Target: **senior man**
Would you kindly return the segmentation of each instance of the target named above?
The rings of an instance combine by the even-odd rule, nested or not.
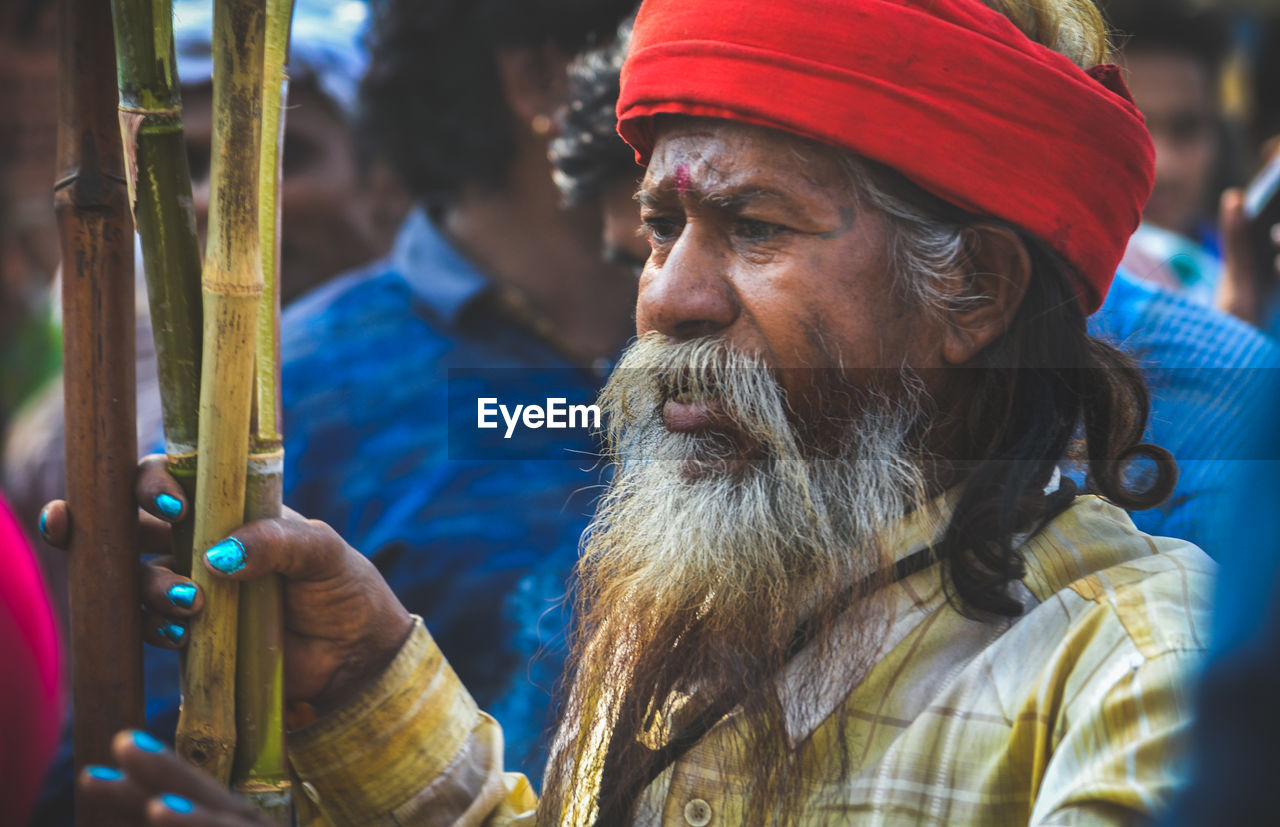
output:
[[[291,759],[310,794],[333,824],[693,824],[856,823],[1037,824],[1131,823],[1155,812],[1176,782],[1190,676],[1203,648],[1212,563],[1193,545],[1141,535],[1118,506],[1146,506],[1172,487],[1168,454],[1140,443],[1147,401],[1137,370],[1112,347],[1088,338],[1084,317],[1100,303],[1151,186],[1151,143],[1114,70],[1094,67],[1106,56],[1102,21],[1088,3],[993,1],[1011,20],[975,0],[845,0],[839,3],[646,0],[637,19],[619,103],[620,131],[648,167],[638,195],[652,250],[640,282],[638,338],[602,394],[617,471],[586,538],[577,580],[579,617],[572,667],[540,799],[521,777],[502,773],[501,728],[477,709],[421,625],[408,616],[367,561],[320,523],[283,520],[250,524],[206,553],[206,566],[242,581],[275,570],[288,578],[289,696],[316,705],[320,720],[290,736]],[[229,824],[252,815],[152,743],[122,733],[115,746],[121,769],[89,768],[82,779],[87,794],[161,824]],[[140,503],[181,492],[154,461],[140,474]],[[151,568],[145,590],[152,610],[182,617],[162,596],[178,576]],[[1058,469],[1073,451],[1088,462],[1092,495],[1079,495]],[[1125,460],[1152,460],[1155,483],[1131,491]],[[51,534],[62,532],[67,514],[60,505],[47,511]]]

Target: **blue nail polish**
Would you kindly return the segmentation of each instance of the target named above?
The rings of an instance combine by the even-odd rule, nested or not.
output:
[[[158,632],[171,642],[176,644],[180,642],[185,634],[186,630],[181,624],[167,624],[159,627]]]
[[[194,585],[186,583],[178,583],[169,588],[166,594],[171,603],[175,606],[186,609],[192,608],[197,591]]]
[[[86,767],[86,771],[89,776],[97,780],[106,781],[119,781],[124,777],[122,772],[112,767],[94,765]]]
[[[146,752],[155,753],[163,752],[164,747],[162,743],[154,737],[147,733],[139,730],[133,732],[133,741],[138,748]]]
[[[228,538],[211,547],[206,553],[206,558],[215,569],[226,574],[235,573],[244,567],[245,550],[241,542],[235,538]]]
[[[171,794],[165,794],[160,797],[161,803],[172,811],[185,814],[193,811],[194,807],[193,803],[187,799],[177,795]]]
[[[48,510],[46,508],[40,512],[39,519],[39,531],[47,540],[48,536],[47,520],[48,518]]]
[[[161,493],[155,497],[155,503],[159,511],[166,517],[173,518],[179,515],[182,509],[182,504],[180,500],[166,493]]]

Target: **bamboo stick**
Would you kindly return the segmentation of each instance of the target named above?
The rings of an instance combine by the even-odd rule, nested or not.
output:
[[[120,128],[129,178],[130,205],[140,235],[159,374],[168,467],[185,490],[187,503],[194,503],[202,320],[200,286],[200,255],[192,201],[192,188],[183,131],[182,110],[174,51],[171,0],[112,0],[118,71]],[[180,573],[190,573],[193,520],[180,522],[174,532],[174,551]]]
[[[263,53],[266,27],[265,7],[254,0],[215,0],[213,42],[213,121],[211,197],[203,279],[203,348],[199,424],[194,547],[202,553],[241,524],[245,507],[245,481],[258,304],[263,289],[258,240],[258,158],[261,130]],[[235,747],[235,648],[237,640],[238,591],[235,584],[209,576],[202,565],[193,565],[192,576],[205,594],[204,610],[192,621],[184,674],[184,699],[177,732],[178,752],[225,784],[229,779]]]
[[[283,447],[279,423],[280,401],[279,372],[279,198],[287,82],[284,71],[292,11],[292,0],[267,0],[267,28],[263,75],[263,120],[259,175],[259,233],[264,290],[259,305],[253,415],[245,517],[249,520],[280,516],[282,508]],[[283,695],[283,617],[282,584],[276,575],[245,583],[241,593],[237,663],[237,746],[232,787],[278,824],[292,823],[291,785],[285,754]]]
[[[58,0],[59,116],[55,202],[63,265],[64,354],[67,473],[67,498],[72,512],[69,559],[74,752],[75,766],[110,762],[109,740],[119,729],[139,727],[144,723],[134,477],[136,473],[133,250],[119,132],[115,113],[114,64],[108,3]],[[77,825],[111,823],[82,805],[77,808]]]

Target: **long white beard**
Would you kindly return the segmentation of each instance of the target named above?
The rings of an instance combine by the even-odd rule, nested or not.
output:
[[[847,411],[816,425],[824,437],[803,437],[789,419],[786,396],[771,372],[755,359],[732,352],[716,339],[671,345],[664,337],[647,336],[629,350],[600,397],[616,474],[586,535],[578,573],[578,624],[572,661],[574,673],[560,716],[541,805],[546,823],[591,823],[607,749],[621,748],[616,765],[635,773],[635,744],[671,736],[665,727],[682,698],[699,707],[717,698],[739,699],[753,722],[753,737],[738,744],[751,753],[767,790],[793,777],[782,746],[780,702],[771,679],[787,664],[800,627],[813,629],[819,665],[836,656],[855,681],[878,652],[884,617],[875,599],[864,599],[846,612],[844,597],[888,568],[884,531],[922,501],[925,485],[915,444],[925,393],[916,381],[902,376],[881,394],[833,384],[822,405],[845,400]],[[737,433],[671,433],[662,419],[662,405],[675,391],[686,401],[715,398]],[[813,698],[825,681],[826,668],[799,679],[800,695]],[[854,630],[843,636],[822,634],[838,616]]]
[[[774,600],[819,599],[830,589],[859,582],[884,566],[887,551],[876,547],[885,530],[922,501],[925,486],[914,439],[923,409],[924,389],[908,375],[887,393],[837,389],[839,397],[857,393],[856,409],[821,429],[830,444],[806,447],[789,417],[785,395],[772,374],[756,359],[730,350],[718,339],[675,344],[653,335],[641,339],[628,351],[601,395],[600,406],[609,418],[609,448],[616,461],[616,475],[587,534],[581,570],[607,581],[609,593],[631,595],[635,606],[703,607],[709,612],[736,612],[768,607]],[[660,409],[672,386],[694,399],[714,395],[753,446],[747,461],[731,460],[742,440],[667,431]]]

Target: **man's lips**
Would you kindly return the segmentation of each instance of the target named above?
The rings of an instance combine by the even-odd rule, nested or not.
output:
[[[722,427],[730,422],[719,400],[709,400],[683,401],[673,397],[667,399],[663,406],[662,416],[667,429],[674,432],[692,432],[709,429],[718,425]]]

